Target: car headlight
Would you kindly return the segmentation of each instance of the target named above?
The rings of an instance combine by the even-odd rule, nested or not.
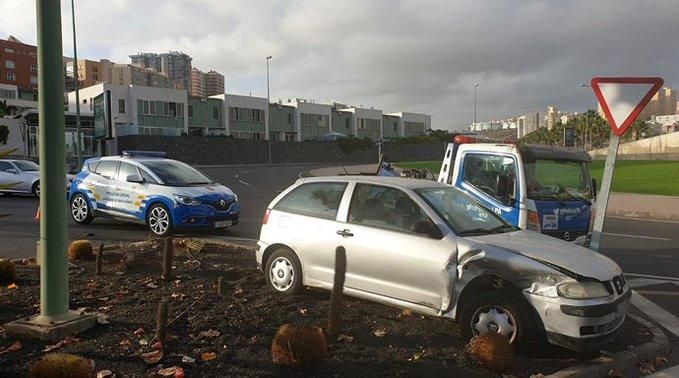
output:
[[[189,196],[179,195],[173,195],[173,196],[176,202],[180,204],[192,206],[196,206],[201,204],[201,202]]]
[[[562,297],[572,299],[589,299],[605,297],[611,295],[604,286],[603,284],[597,281],[585,281],[579,282],[569,282],[563,283],[557,286],[557,292]]]

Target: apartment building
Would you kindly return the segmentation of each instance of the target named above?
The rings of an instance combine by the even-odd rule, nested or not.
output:
[[[400,128],[402,137],[409,137],[423,135],[431,129],[431,116],[426,114],[407,112],[398,112],[389,114],[400,117]]]
[[[649,120],[654,116],[677,114],[677,91],[669,87],[663,87],[654,95],[647,105],[638,116],[638,120]],[[598,109],[598,113],[605,118],[601,105],[599,104]]]
[[[164,74],[169,78],[178,84],[179,88],[189,91],[191,90],[191,64],[192,58],[188,55],[184,53],[176,51],[169,51],[171,52],[158,54],[156,53],[139,53],[135,55],[130,55],[131,64],[140,68],[148,69],[160,73]]]
[[[295,114],[296,108],[282,103],[269,103],[269,131],[270,139],[276,141],[295,141],[299,140],[299,131],[295,122]]]
[[[349,136],[355,136],[354,119],[354,114],[349,111],[341,111],[349,107],[344,104],[337,103],[333,103],[332,110],[331,119],[332,131],[334,132],[343,134]]]
[[[103,75],[105,75],[104,66],[108,64],[112,64],[112,62],[105,60],[97,61],[85,59],[79,59],[76,64],[72,58],[65,58],[64,61],[67,77],[74,77],[75,67],[77,65],[78,75],[78,83],[80,88],[87,87],[103,82],[109,82],[108,78]]]
[[[3,84],[16,86],[20,89],[28,89],[37,91],[38,87],[37,46],[25,44],[13,36],[9,36],[7,40],[0,39],[0,84]]]
[[[218,98],[210,98],[189,96],[187,109],[188,127],[188,131],[189,135],[200,136],[214,136],[227,135],[225,122],[223,101]]]
[[[401,137],[403,133],[401,118],[399,115],[393,114],[383,114],[382,123],[382,135],[383,139],[387,140],[394,139]]]
[[[267,119],[269,110],[268,102],[266,98],[230,94],[221,94],[209,97],[219,99],[223,102],[226,134],[238,139],[245,139],[260,140],[267,139],[268,131],[268,123]]]
[[[17,85],[0,84],[0,102],[4,102],[6,105],[6,111],[8,116],[15,116],[28,109],[34,109],[38,107],[37,91],[24,89],[19,89]]]

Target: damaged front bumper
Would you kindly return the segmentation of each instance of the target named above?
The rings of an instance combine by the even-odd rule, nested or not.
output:
[[[547,338],[550,343],[580,352],[585,352],[594,350],[613,339],[617,334],[625,320],[632,290],[628,289],[624,293],[614,298],[603,298],[583,300],[577,300],[562,298],[555,298],[524,292],[524,296],[535,309],[543,325]]]

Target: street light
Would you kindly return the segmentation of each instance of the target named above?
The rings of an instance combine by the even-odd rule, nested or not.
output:
[[[474,127],[476,127],[477,117],[477,88],[479,85],[479,83],[475,83],[474,86]]]
[[[73,71],[75,87],[76,115],[76,141],[77,155],[77,169],[80,169],[82,162],[82,151],[81,140],[82,136],[80,114],[79,82],[78,73],[78,63],[77,54],[76,33],[75,14],[74,5],[74,0],[71,0],[73,39],[73,48],[74,54]]]
[[[589,150],[588,145],[589,123],[589,114],[587,108],[585,111],[585,115],[586,121],[585,125],[584,146],[585,150]],[[591,88],[591,85],[583,83],[578,87],[585,88]],[[591,142],[591,138],[589,138],[590,140],[590,144]]]
[[[266,133],[266,137],[268,146],[268,163],[271,164],[272,162],[271,146],[270,125],[270,90],[269,67],[269,60],[273,57],[269,55],[266,58],[267,82],[267,106],[266,111],[267,117],[267,121],[265,129]]]

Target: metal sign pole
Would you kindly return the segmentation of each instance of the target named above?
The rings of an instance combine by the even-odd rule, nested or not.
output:
[[[599,251],[605,217],[613,176],[620,138],[620,136],[611,133],[608,152],[606,160],[601,184],[601,188],[596,199],[596,214],[592,232],[592,236],[590,248],[596,251]]]

